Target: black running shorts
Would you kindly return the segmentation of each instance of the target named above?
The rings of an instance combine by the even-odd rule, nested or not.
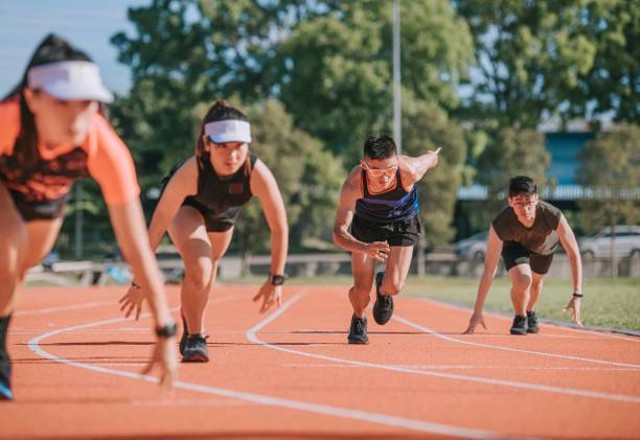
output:
[[[351,234],[357,239],[363,242],[369,243],[377,241],[387,241],[390,246],[394,246],[407,247],[416,245],[421,234],[421,226],[418,214],[410,219],[388,223],[376,223],[367,221],[355,215],[354,216],[351,226]]]
[[[532,252],[516,242],[504,242],[502,252],[502,256],[507,272],[513,267],[520,264],[528,264],[533,272],[542,275],[547,274],[553,259],[553,254],[545,255],[537,254]]]

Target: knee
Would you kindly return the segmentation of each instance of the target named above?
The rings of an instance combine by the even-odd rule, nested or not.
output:
[[[23,254],[26,243],[26,234],[13,234],[10,236],[5,238],[6,240],[0,248],[0,279],[7,280],[20,278],[24,271],[23,264]]]
[[[390,295],[396,295],[400,293],[405,287],[405,283],[401,280],[392,279],[386,280],[386,278],[383,282],[382,293]]]
[[[525,291],[530,289],[532,285],[532,279],[531,275],[527,274],[516,274],[512,279],[513,286],[515,290],[521,291]]]
[[[210,260],[206,262],[198,262],[197,264],[185,265],[185,267],[189,267],[185,271],[185,282],[191,287],[198,290],[203,290],[209,286],[212,277],[213,269],[213,264]]]

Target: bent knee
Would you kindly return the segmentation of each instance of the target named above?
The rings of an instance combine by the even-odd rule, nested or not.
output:
[[[532,279],[531,275],[527,274],[519,274],[512,276],[513,287],[519,290],[525,290],[530,289],[532,283]]]
[[[193,265],[187,269],[185,269],[185,281],[189,286],[199,290],[202,290],[209,286],[212,277],[213,271],[213,266],[210,260],[208,263],[199,262]],[[186,263],[184,267],[188,267]]]

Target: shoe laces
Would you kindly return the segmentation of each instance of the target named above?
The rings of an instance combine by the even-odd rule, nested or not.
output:
[[[391,295],[381,294],[379,296],[378,302],[379,300],[379,305],[383,308],[389,308],[391,305],[391,300],[392,302]]]

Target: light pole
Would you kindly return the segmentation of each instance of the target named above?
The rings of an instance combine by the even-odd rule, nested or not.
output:
[[[393,108],[394,112],[393,131],[399,155],[402,151],[401,109],[401,83],[400,60],[400,0],[393,0],[392,13],[393,54]]]

